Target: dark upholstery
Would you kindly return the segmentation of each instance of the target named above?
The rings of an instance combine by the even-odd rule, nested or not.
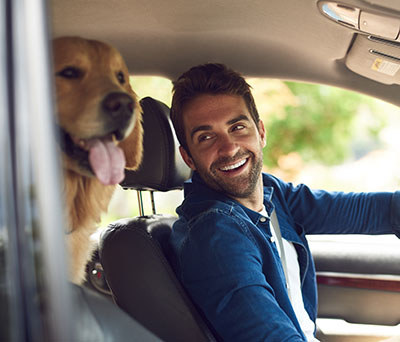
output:
[[[111,224],[103,235],[100,248],[102,265],[109,285],[116,303],[145,327],[164,340],[173,342],[186,341],[214,341],[213,337],[177,279],[165,255],[170,255],[168,241],[172,223],[175,221],[176,217],[157,215],[120,220]]]
[[[145,327],[165,341],[178,342],[215,341],[214,337],[177,279],[171,265],[175,262],[168,242],[175,216],[159,215],[152,215],[120,220],[109,225],[102,235],[99,249],[100,259],[110,288],[116,303]],[[136,173],[130,173],[122,186],[128,188],[166,191],[182,187],[184,180],[190,177],[190,170],[180,159],[177,140],[174,135],[167,106],[150,98],[146,98],[141,102],[144,112],[144,159],[141,169]]]
[[[146,97],[140,101],[143,111],[143,121],[144,135],[143,148],[144,152],[142,164],[137,171],[130,171],[126,170],[126,175],[124,180],[121,184],[122,187],[143,190],[167,191],[181,188],[184,181],[190,178],[191,171],[183,161],[179,153],[178,144],[170,117],[170,110],[165,104],[150,97]]]

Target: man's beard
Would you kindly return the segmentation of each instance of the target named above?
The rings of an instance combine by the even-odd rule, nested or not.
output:
[[[234,198],[247,198],[253,193],[257,186],[263,165],[262,156],[262,152],[257,156],[250,152],[239,151],[234,157],[228,158],[221,158],[214,162],[209,169],[206,170],[195,163],[196,169],[206,184],[215,190],[224,193],[228,196]],[[224,165],[231,164],[245,158],[247,159],[246,163],[251,163],[249,171],[245,174],[233,178],[225,177],[218,169]]]

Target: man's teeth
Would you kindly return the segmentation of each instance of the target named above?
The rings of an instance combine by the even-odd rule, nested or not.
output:
[[[227,166],[220,168],[220,170],[225,171],[227,171],[235,169],[245,164],[246,160],[245,158],[244,160],[242,160],[232,165]]]

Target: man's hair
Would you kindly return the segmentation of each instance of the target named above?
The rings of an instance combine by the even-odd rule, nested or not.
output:
[[[171,108],[171,117],[179,142],[184,149],[190,154],[187,144],[186,139],[183,121],[183,109],[185,105],[196,97],[203,94],[220,95],[218,94],[234,95],[238,95],[243,98],[252,117],[258,128],[259,116],[251,90],[251,86],[247,83],[242,75],[222,64],[212,63],[205,64],[193,67],[184,73],[174,82],[172,103]]]

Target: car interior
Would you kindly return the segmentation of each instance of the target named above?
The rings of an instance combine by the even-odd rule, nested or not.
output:
[[[138,322],[165,341],[215,341],[216,334],[192,302],[174,274],[173,267],[175,261],[168,242],[169,235],[176,217],[169,215],[157,214],[154,206],[152,214],[131,218],[125,218],[112,223],[102,232],[98,250],[91,265],[100,264],[102,275],[106,280],[98,286],[92,281],[93,267],[88,267],[88,278],[91,286],[108,293],[119,306]],[[340,285],[340,279],[330,276],[339,269],[348,274],[394,274],[398,271],[397,262],[389,264],[388,259],[398,258],[398,253],[391,249],[384,251],[365,250],[353,245],[330,246],[328,252],[325,244],[313,243],[312,249],[318,271],[318,283],[319,293],[324,299],[319,308],[320,317],[339,317],[348,322],[364,322],[368,323],[398,325],[397,303],[398,295],[390,292],[390,286],[396,286],[389,281],[377,281],[378,287],[371,284],[367,287],[361,283],[357,284],[357,277],[346,280],[354,282],[355,289],[345,280]],[[141,102],[144,113],[144,128],[147,133],[144,142],[144,158],[142,166],[137,172],[129,172],[121,185],[124,189],[142,191],[167,191],[181,188],[184,180],[190,178],[190,170],[179,157],[178,144],[169,116],[169,106],[147,96]],[[351,302],[350,309],[344,309],[337,304],[338,298],[340,303]],[[371,291],[377,292],[372,301],[364,302]],[[323,341],[329,341],[322,331],[318,331],[318,337]],[[384,315],[378,308],[385,307]],[[333,264],[332,255],[337,255]],[[138,196],[139,207],[143,207]],[[99,275],[95,272],[95,282]]]
[[[0,305],[1,330],[0,340],[21,341],[216,341],[219,337],[192,301],[174,274],[174,258],[167,240],[176,216],[159,212],[153,194],[180,189],[192,173],[180,157],[178,144],[169,116],[169,105],[152,96],[143,98],[144,158],[140,170],[128,171],[121,187],[127,191],[137,191],[138,201],[130,204],[139,208],[139,216],[122,218],[112,223],[101,232],[96,250],[87,267],[87,282],[82,286],[72,285],[66,279],[66,258],[63,229],[53,229],[64,225],[60,195],[61,174],[58,159],[50,144],[54,140],[51,39],[63,36],[79,36],[106,42],[116,47],[122,54],[132,75],[161,76],[172,81],[191,66],[209,62],[222,62],[246,76],[328,85],[366,94],[400,107],[400,2],[396,0],[274,0],[264,1],[214,0],[194,1],[170,0],[77,0],[19,1],[7,0],[0,3],[0,69],[4,77],[0,82],[0,102],[5,104],[0,114],[0,159],[0,233],[0,297],[5,304]],[[362,245],[346,241],[314,240],[310,244],[317,271],[319,309],[317,337],[323,342],[400,342],[400,248],[393,244],[388,245],[371,242]],[[142,195],[149,191],[152,213],[145,213]],[[42,138],[36,140],[33,131]]]

